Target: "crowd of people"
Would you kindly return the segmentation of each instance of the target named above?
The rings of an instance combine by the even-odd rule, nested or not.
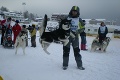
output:
[[[28,38],[28,30],[30,32],[31,38],[31,47],[36,47],[36,29],[34,24],[33,23],[31,27],[30,25],[27,29],[26,26],[27,25],[22,25],[22,27],[19,23],[19,20],[16,20],[14,21],[15,23],[12,27],[11,22],[13,21],[11,17],[7,17],[9,18],[0,21],[1,31],[1,45],[3,45],[4,39],[8,34],[13,35],[13,39],[11,40],[13,40],[13,44],[15,44],[16,39],[18,35],[19,35],[21,31],[24,31],[26,34]],[[28,46],[28,39],[26,39],[26,46]],[[11,37],[12,39],[12,36]]]

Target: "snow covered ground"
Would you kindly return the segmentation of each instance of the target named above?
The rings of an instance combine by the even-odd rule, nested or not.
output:
[[[19,54],[15,55],[15,49],[7,49],[3,48],[0,44],[0,74],[4,79],[5,80],[119,80],[120,78],[120,39],[112,39],[107,49],[107,52],[105,53],[100,53],[99,51],[95,52],[90,52],[91,45],[92,41],[95,37],[87,37],[87,45],[88,51],[82,51],[80,52],[82,56],[83,64],[83,65],[86,69],[82,71],[82,70],[77,69],[76,63],[74,59],[72,47],[71,48],[69,64],[69,68],[66,70],[62,70],[62,52],[63,52],[61,44],[58,44],[52,43],[49,48],[48,51],[52,52],[51,53],[50,55],[47,55],[42,49],[40,44],[38,40],[39,39],[39,35],[37,33],[37,47],[35,48],[29,47],[31,46],[30,41],[29,39],[29,45],[26,49],[26,55],[23,55],[21,47],[18,51],[18,53]]]

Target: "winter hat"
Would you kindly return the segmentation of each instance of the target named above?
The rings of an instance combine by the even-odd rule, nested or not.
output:
[[[21,26],[24,28],[26,28],[26,25]]]
[[[19,20],[14,21],[17,23],[19,23]]]
[[[83,20],[81,21],[85,22],[87,21]]]
[[[35,28],[35,24],[31,24],[33,25],[31,26]]]
[[[78,11],[79,13],[79,7],[77,6],[73,6],[71,10]]]
[[[73,6],[70,11],[69,14],[70,17],[73,17],[72,12],[73,11],[77,11],[77,15],[74,17],[79,17],[80,13],[79,11],[79,7],[77,6]]]
[[[9,17],[6,19],[11,21],[12,19],[13,18]]]

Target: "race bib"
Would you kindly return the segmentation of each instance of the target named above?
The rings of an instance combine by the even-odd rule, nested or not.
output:
[[[72,32],[73,30],[75,33],[78,28],[78,26],[74,25],[72,25],[71,28]]]
[[[46,32],[50,32],[55,30],[59,28],[59,23],[54,21],[48,21],[47,24],[45,31]]]
[[[73,19],[72,18],[71,25],[71,30],[75,32],[76,32],[77,28],[78,30],[79,19],[77,18]]]

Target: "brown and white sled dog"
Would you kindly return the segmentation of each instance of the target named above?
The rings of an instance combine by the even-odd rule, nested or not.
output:
[[[106,37],[102,44],[100,44],[98,39],[94,39],[91,46],[91,51],[94,51],[92,52],[96,51],[97,48],[101,48],[101,52],[106,52],[106,48],[107,48],[111,39],[109,38],[111,37]]]
[[[18,36],[17,35],[16,41],[14,46],[16,50],[15,53],[16,55],[19,47],[20,48],[21,47],[23,51],[24,55],[25,55],[26,42],[27,36],[25,32],[23,31],[22,30]]]

